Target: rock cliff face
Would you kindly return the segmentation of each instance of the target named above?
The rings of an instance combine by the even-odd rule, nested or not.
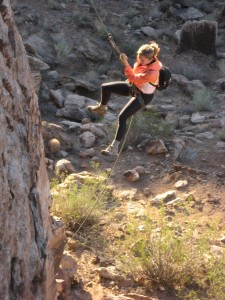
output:
[[[0,122],[1,126],[0,135],[0,251],[0,299],[27,299],[42,299],[51,300],[55,298],[55,280],[52,254],[48,247],[52,236],[50,215],[49,214],[50,198],[49,185],[46,171],[43,144],[40,129],[40,118],[37,97],[34,90],[27,58],[21,38],[15,26],[9,0],[0,0]]]

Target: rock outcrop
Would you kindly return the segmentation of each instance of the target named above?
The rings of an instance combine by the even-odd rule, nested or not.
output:
[[[20,36],[15,26],[9,0],[0,0],[0,121],[1,125],[0,138],[0,257],[0,299],[24,299],[28,300],[35,299],[55,299],[56,294],[54,265],[52,253],[48,246],[52,236],[51,221],[49,210],[51,197],[45,163],[43,143],[41,135],[41,125],[37,97],[35,93],[26,53]]]
[[[182,52],[191,49],[199,51],[207,55],[215,55],[216,53],[216,48],[217,26],[218,28],[217,22],[203,20],[203,21],[186,22],[183,26],[181,30],[181,34],[179,43],[178,48],[178,52]]]

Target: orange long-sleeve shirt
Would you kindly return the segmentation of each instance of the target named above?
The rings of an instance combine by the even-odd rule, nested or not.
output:
[[[124,72],[129,82],[135,84],[136,87],[144,93],[149,94],[153,93],[155,89],[156,88],[149,83],[150,82],[155,85],[159,84],[158,83],[159,77],[159,71],[162,67],[162,63],[156,58],[154,62],[144,66],[140,65],[138,58],[133,68],[129,65],[124,68]]]

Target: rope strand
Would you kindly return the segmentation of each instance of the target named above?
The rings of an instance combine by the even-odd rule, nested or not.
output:
[[[102,199],[107,186],[110,179],[115,169],[121,154],[127,139],[128,135],[129,134],[133,119],[133,116],[132,116],[128,126],[127,132],[125,136],[124,140],[121,147],[116,160],[110,173],[106,180],[105,185],[101,193],[100,192],[100,197],[98,194],[98,200],[96,194],[94,195],[96,200],[95,204],[92,206],[90,210],[87,214],[85,218],[79,226],[78,228],[72,236],[68,241],[69,241],[74,238],[74,237],[80,230],[83,226],[86,221],[90,215],[94,210],[97,205]]]
[[[96,14],[98,18],[101,23],[110,43],[118,59],[119,59],[121,52],[113,39],[112,35],[108,32],[107,28],[103,21],[103,20],[98,11],[93,1],[94,0],[90,0],[90,3]]]

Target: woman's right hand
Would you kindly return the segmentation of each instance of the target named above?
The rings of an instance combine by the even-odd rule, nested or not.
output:
[[[125,67],[129,65],[128,60],[128,58],[126,54],[122,53],[122,55],[121,53],[119,59],[120,57],[120,61],[123,67],[124,66]]]

